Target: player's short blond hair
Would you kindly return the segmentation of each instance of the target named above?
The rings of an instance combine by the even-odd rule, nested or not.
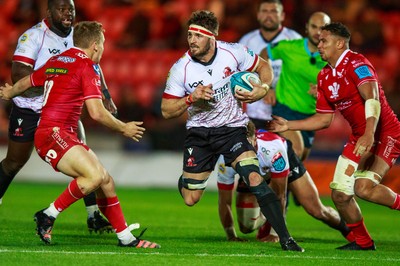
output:
[[[104,31],[102,24],[98,22],[94,21],[85,21],[77,23],[74,27],[74,31],[73,36],[74,45],[77,47],[85,49],[89,48],[92,43],[95,42],[99,42],[102,40]]]

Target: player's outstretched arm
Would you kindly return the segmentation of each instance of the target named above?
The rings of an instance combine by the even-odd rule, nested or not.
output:
[[[0,87],[0,97],[5,100],[9,100],[18,95],[19,95],[31,87],[32,87],[30,76],[28,75],[21,79],[16,83],[12,86],[6,83],[5,85]]]
[[[140,126],[144,123],[141,121],[132,121],[127,123],[123,122],[116,118],[109,112],[105,108],[101,100],[102,99],[90,99],[85,101],[86,106],[89,114],[91,118],[107,127],[120,133],[129,138],[131,138],[136,141],[139,141],[143,136],[145,129]]]
[[[267,129],[272,132],[283,132],[289,130],[300,130],[313,131],[323,129],[329,127],[333,119],[334,115],[333,113],[317,113],[312,116],[305,119],[299,120],[291,120],[289,121],[281,117],[277,116],[272,116],[273,120],[269,121],[266,126]]]

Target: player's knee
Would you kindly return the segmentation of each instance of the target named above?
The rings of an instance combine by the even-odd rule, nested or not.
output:
[[[353,195],[348,195],[342,192],[337,190],[333,190],[331,196],[332,200],[335,204],[336,205],[341,205],[348,204],[353,197]]]
[[[305,209],[308,214],[316,219],[321,220],[324,218],[325,214],[325,209],[320,206],[312,206],[306,209]]]
[[[254,202],[243,202],[239,204],[237,204],[237,217],[240,231],[245,234],[251,233],[252,232],[260,227],[264,224],[266,220],[262,213],[261,212],[256,201],[252,201]]]
[[[241,176],[247,185],[251,186],[260,182],[259,167],[259,163],[257,158],[255,157],[251,157],[253,158],[247,158],[240,161],[236,164],[235,169],[237,173]]]
[[[183,198],[186,205],[188,206],[192,206],[196,204],[200,199],[207,185],[208,178],[207,178],[203,180],[198,180],[190,178],[186,178],[181,175],[178,181],[178,189],[180,193]],[[185,189],[185,191],[182,190]]]
[[[25,160],[25,159],[14,160],[5,158],[3,161],[2,161],[0,166],[2,167],[4,172],[9,175],[11,176],[15,176],[23,167],[26,163],[29,158]]]
[[[108,181],[109,183],[111,178],[105,168],[101,167],[100,169],[96,169],[88,178],[90,179],[90,188],[87,188],[92,191],[93,191],[99,187],[108,183]]]
[[[354,177],[356,181],[355,184],[354,188],[355,194],[359,197],[363,199],[369,199],[372,190],[374,186],[378,185],[381,181],[381,176],[375,172],[366,170],[362,171],[358,170],[354,173]]]
[[[357,164],[354,162],[348,159],[341,156],[339,156],[336,167],[334,175],[333,180],[330,184],[330,188],[334,191],[339,191],[347,195],[352,196],[354,195],[354,179],[353,174],[356,168],[357,168]]]
[[[275,192],[269,187],[267,183],[263,180],[259,185],[255,186],[250,186],[249,189],[251,193],[253,193],[257,199],[259,206],[262,207],[266,204],[267,204],[271,202],[276,201],[280,202],[280,200],[277,196]]]
[[[188,207],[194,206],[198,201],[199,203],[202,193],[201,194],[197,192],[189,192],[185,194],[184,199],[185,205],[190,206]]]

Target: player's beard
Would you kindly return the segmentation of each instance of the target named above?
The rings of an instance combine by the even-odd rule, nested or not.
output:
[[[206,56],[209,52],[211,48],[211,41],[214,41],[210,39],[209,39],[203,49],[198,49],[197,52],[193,52],[193,50],[190,51],[193,56],[199,60]],[[197,48],[199,48],[198,45]]]
[[[64,26],[64,24],[60,21],[53,21],[53,29],[54,27],[57,31],[61,32],[64,36],[67,36],[71,31],[71,27],[68,27]]]
[[[260,23],[260,27],[263,28],[261,29],[267,32],[271,32],[275,31],[279,29],[280,25],[279,23],[274,23],[270,26],[266,26],[265,23]]]

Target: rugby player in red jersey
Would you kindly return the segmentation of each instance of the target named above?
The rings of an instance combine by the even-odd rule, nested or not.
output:
[[[43,66],[52,56],[57,55],[72,47],[73,47],[73,26],[75,19],[75,6],[73,0],[48,0],[48,4],[47,17],[37,24],[24,32],[19,38],[17,46],[12,59],[12,64],[11,77],[14,84],[22,78]],[[9,118],[9,125],[8,144],[6,157],[0,163],[0,205],[8,188],[17,174],[28,161],[32,153],[34,146],[34,135],[39,119],[43,101],[43,87],[34,87],[17,97],[13,98],[12,107]],[[107,232],[112,231],[112,227],[108,221],[102,217],[96,203],[96,198],[94,193],[90,193],[83,198],[88,216],[87,223],[89,232]],[[118,112],[108,91],[103,75],[101,73],[102,83],[102,89],[104,96],[104,104],[109,111],[113,113]],[[80,120],[78,123],[79,129],[78,131],[80,139],[85,143],[86,139],[83,125]]]
[[[380,183],[382,179],[395,162],[400,153],[400,123],[387,101],[373,65],[362,55],[348,49],[351,35],[346,26],[340,23],[332,23],[324,26],[320,35],[318,48],[322,58],[329,63],[321,71],[318,76],[318,95],[316,109],[317,113],[307,119],[288,121],[280,117],[276,117],[269,123],[269,129],[276,132],[280,132],[288,130],[316,130],[329,127],[333,119],[335,110],[340,111],[353,130],[337,162],[335,173],[330,186],[332,190],[332,198],[341,216],[352,230],[356,241],[337,248],[341,250],[376,250],[375,244],[365,226],[361,211],[353,195],[355,195],[362,199],[395,209],[400,211],[400,195]]]
[[[104,35],[102,25],[96,22],[81,22],[75,26],[73,35],[74,47],[57,56],[53,57],[41,68],[20,80],[12,87],[8,84],[0,89],[0,96],[4,99],[9,99],[23,92],[33,86],[44,86],[43,106],[38,126],[35,133],[34,144],[39,156],[56,170],[74,178],[67,188],[49,207],[35,213],[34,218],[37,232],[43,242],[50,244],[53,225],[58,215],[72,204],[95,190],[97,203],[101,211],[111,224],[117,235],[119,241],[117,245],[125,247],[160,248],[158,244],[136,238],[130,231],[138,228],[138,224],[127,226],[116,192],[113,179],[90,148],[79,140],[77,131],[79,118],[84,104],[86,105],[88,112],[92,119],[136,141],[140,140],[146,130],[141,126],[143,122],[131,122],[125,123],[117,119],[109,112],[105,108],[102,102],[100,73],[98,65],[104,50]]]

